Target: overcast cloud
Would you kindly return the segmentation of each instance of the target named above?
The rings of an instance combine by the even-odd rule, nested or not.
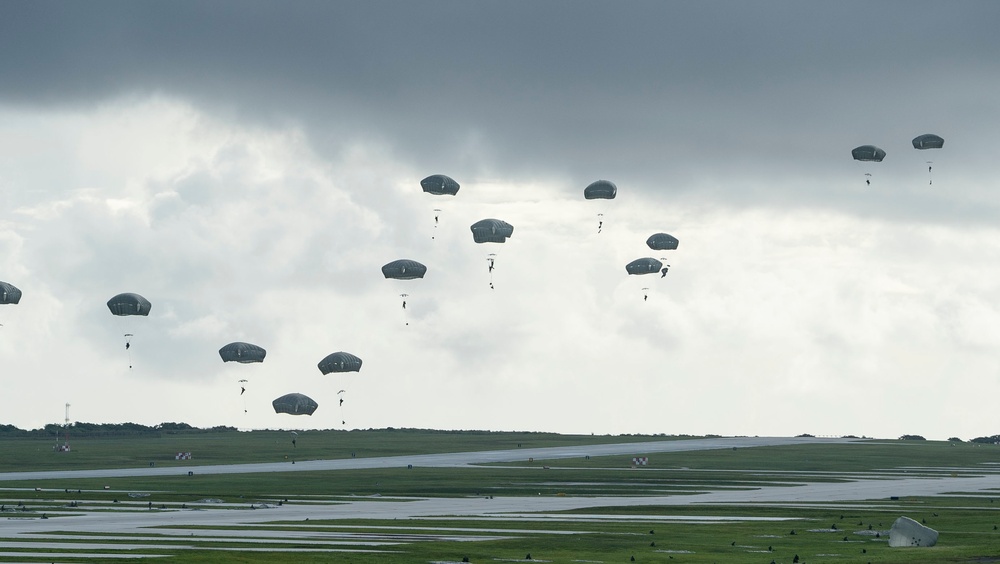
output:
[[[0,306],[0,422],[31,428],[61,420],[67,402],[72,421],[156,423],[170,421],[255,428],[418,427],[572,432],[758,435],[977,436],[996,433],[992,398],[1000,384],[1000,212],[994,135],[1000,119],[1000,6],[993,2],[194,2],[6,2],[0,8],[0,278],[25,292],[20,304]],[[512,223],[515,235],[503,245],[474,245],[468,225],[490,216]],[[116,319],[104,303],[119,292],[138,292],[154,303],[149,318]],[[288,392],[305,392],[321,404],[312,418],[275,415],[269,401]],[[261,365],[224,365],[216,350],[240,339],[269,351]],[[430,268],[424,280],[385,281],[378,268],[399,257],[421,261]],[[364,359],[360,374],[321,376],[315,364],[339,349]],[[445,172],[463,185],[456,197],[425,195],[420,178]],[[648,255],[672,264],[667,276],[626,276],[625,263]],[[618,183],[615,201],[585,201],[582,188],[601,177]],[[852,147],[875,143],[889,154],[882,164],[852,161]],[[680,238],[677,251],[650,251],[643,241],[660,230]],[[926,132],[946,138],[943,150],[915,151],[909,140]],[[133,332],[130,371],[122,333]],[[486,254],[497,253],[491,291]]]

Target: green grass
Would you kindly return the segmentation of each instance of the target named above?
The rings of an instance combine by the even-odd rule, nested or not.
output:
[[[226,529],[266,530],[280,526],[332,533],[409,534],[401,544],[382,547],[387,553],[341,552],[244,552],[241,545],[179,537],[160,542],[161,549],[135,552],[171,554],[170,563],[294,562],[406,563],[522,561],[529,552],[534,560],[564,563],[584,561],[682,563],[790,563],[797,554],[802,564],[815,562],[911,564],[1000,562],[1000,490],[995,500],[979,495],[829,503],[610,507],[561,512],[531,520],[504,518],[310,521],[239,527],[205,528],[205,536],[223,536]],[[63,508],[66,498],[80,501],[79,511],[115,510],[113,502],[173,507],[212,497],[239,504],[321,496],[333,500],[369,495],[425,497],[440,496],[680,495],[687,492],[728,487],[746,488],[800,481],[845,480],[858,473],[897,475],[952,475],[958,467],[992,472],[1000,460],[1000,447],[925,441],[871,441],[858,445],[822,444],[649,454],[650,467],[631,469],[631,456],[597,457],[461,468],[401,468],[256,474],[175,476],[1,483],[0,499],[25,501],[28,516]],[[286,453],[303,459],[378,456],[508,448],[571,445],[644,440],[655,437],[607,437],[490,433],[441,433],[411,430],[358,432],[314,431],[300,433],[294,450],[287,432],[224,433],[151,439],[107,439],[74,441],[74,453],[53,453],[50,444],[24,440],[0,441],[0,451],[13,454],[0,460],[2,471],[132,466],[201,464],[284,460]],[[934,548],[892,549],[873,533],[887,530],[901,514],[924,521],[942,534]],[[441,540],[439,527],[458,537],[479,534],[501,538],[489,540]],[[127,500],[121,492],[103,491],[104,484],[123,491],[149,491],[149,497]],[[267,542],[260,547],[318,547],[308,538],[287,546]],[[171,457],[175,451],[193,451],[196,460],[178,463]],[[733,517],[777,520],[684,521],[709,517]],[[18,555],[16,561],[32,561],[30,550]],[[175,544],[195,544],[195,550],[179,549]],[[66,531],[72,531],[72,519],[66,519]],[[365,548],[360,544],[349,544],[345,548]]]
[[[650,468],[681,468],[723,470],[744,470],[803,472],[861,472],[892,469],[909,470],[913,467],[934,467],[940,472],[955,466],[965,467],[982,464],[1000,464],[1000,448],[996,445],[984,445],[969,443],[950,443],[938,441],[873,441],[856,444],[809,444],[774,447],[762,447],[667,453],[649,453],[637,452],[633,455],[604,457],[591,460],[582,458],[553,461],[552,465],[575,467],[592,467],[598,464],[613,467],[631,467],[632,456],[649,456]],[[522,463],[497,463],[498,466],[520,466]]]
[[[66,453],[53,452],[54,441],[41,439],[0,439],[3,455],[0,459],[0,472],[19,471],[29,468],[33,470],[63,470],[143,467],[154,461],[157,466],[170,465],[182,466],[274,462],[294,459],[301,460],[375,457],[520,448],[528,448],[679,439],[684,437],[629,435],[625,436],[563,435],[548,433],[500,433],[481,431],[441,431],[398,429],[352,431],[297,431],[295,446],[289,431],[271,431],[164,434],[160,437],[80,438],[69,437],[73,451]],[[174,461],[176,452],[192,452],[193,461]]]

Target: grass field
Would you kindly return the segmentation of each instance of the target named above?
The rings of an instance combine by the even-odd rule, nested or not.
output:
[[[540,512],[400,519],[358,518],[348,508],[333,519],[286,520],[281,509],[317,506],[366,507],[383,504],[414,503],[426,498],[465,500],[519,498],[556,500],[602,496],[683,496],[696,492],[752,489],[767,486],[791,487],[805,482],[849,482],[858,478],[947,477],[998,473],[1000,446],[926,441],[866,441],[861,444],[814,444],[649,454],[649,467],[631,468],[631,455],[446,468],[393,468],[307,472],[55,480],[0,483],[0,498],[7,524],[0,520],[0,562],[104,561],[100,554],[163,555],[171,562],[311,562],[396,563],[529,561],[542,562],[633,562],[754,563],[829,562],[891,563],[1000,562],[1000,494],[956,491],[947,496],[829,502],[606,506]],[[572,436],[526,433],[491,433],[386,430],[300,432],[293,448],[289,432],[269,432],[168,435],[161,438],[77,440],[71,453],[54,453],[49,442],[22,440],[0,441],[0,471],[59,470],[170,465],[181,469],[195,465],[317,459],[379,456],[676,439],[683,438]],[[940,531],[939,545],[929,548],[888,548],[888,527],[903,514]],[[190,517],[148,528],[128,527],[123,530],[79,526],[72,514],[122,514]],[[29,529],[45,513],[47,533],[7,533]],[[259,522],[239,524],[221,517],[249,515]],[[193,452],[193,461],[173,461],[174,452]]]
[[[191,452],[195,460],[181,464],[231,464],[336,458],[389,456],[415,454],[597,444],[611,442],[635,442],[653,439],[669,440],[677,437],[631,435],[627,436],[561,435],[549,433],[500,433],[481,431],[465,431],[447,432],[401,429],[350,431],[297,431],[294,437],[287,431],[271,431],[165,434],[157,438],[71,438],[72,451],[63,455],[54,455],[51,441],[20,439],[0,440],[4,455],[0,460],[0,472],[25,470],[68,470],[148,466],[151,461],[157,464],[173,464],[176,452]]]

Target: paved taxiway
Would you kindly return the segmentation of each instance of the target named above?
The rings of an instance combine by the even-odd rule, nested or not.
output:
[[[842,482],[821,482],[757,487],[753,489],[728,489],[657,496],[627,496],[600,497],[550,496],[398,499],[390,498],[339,499],[330,503],[288,504],[263,509],[171,510],[140,512],[103,511],[42,519],[0,519],[0,538],[12,538],[24,533],[47,534],[63,531],[115,534],[131,533],[154,534],[148,527],[237,526],[270,522],[345,519],[414,519],[442,516],[486,518],[554,519],[553,511],[622,506],[777,503],[815,503],[881,499],[890,504],[890,496],[931,496],[959,492],[990,494],[1000,491],[1000,474],[985,470],[981,473],[966,472],[934,477],[913,477],[892,473]],[[199,474],[306,471],[417,466],[451,467],[491,462],[539,461],[592,456],[656,453],[814,443],[853,443],[847,439],[745,437],[660,441],[569,447],[539,448],[360,459],[306,461],[292,463],[201,466],[178,468],[142,468],[61,472],[0,473],[0,481],[174,475],[191,470]],[[268,528],[267,536],[273,538],[294,538],[295,532]],[[198,534],[219,535],[218,531],[202,531]],[[601,518],[594,515],[575,518]],[[559,519],[574,519],[563,514]],[[176,534],[174,529],[162,533]]]

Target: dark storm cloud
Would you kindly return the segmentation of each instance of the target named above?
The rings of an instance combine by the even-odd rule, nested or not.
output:
[[[835,197],[797,184],[795,176],[856,174],[848,158],[850,147],[865,143],[883,144],[897,163],[911,136],[935,130],[951,140],[960,129],[972,148],[991,136],[974,108],[996,84],[1000,52],[994,28],[1000,9],[995,3],[871,2],[808,3],[798,2],[440,2],[210,2],[6,3],[0,23],[0,100],[23,105],[81,105],[123,96],[162,93],[249,121],[301,125],[321,152],[331,155],[352,141],[365,140],[391,145],[397,158],[468,178],[504,176],[511,179],[560,176],[581,185],[602,176],[651,192],[674,194],[694,190],[742,205],[750,202],[853,205],[849,196]],[[761,190],[732,185],[742,175],[786,180]],[[941,208],[931,193],[924,207]]]

